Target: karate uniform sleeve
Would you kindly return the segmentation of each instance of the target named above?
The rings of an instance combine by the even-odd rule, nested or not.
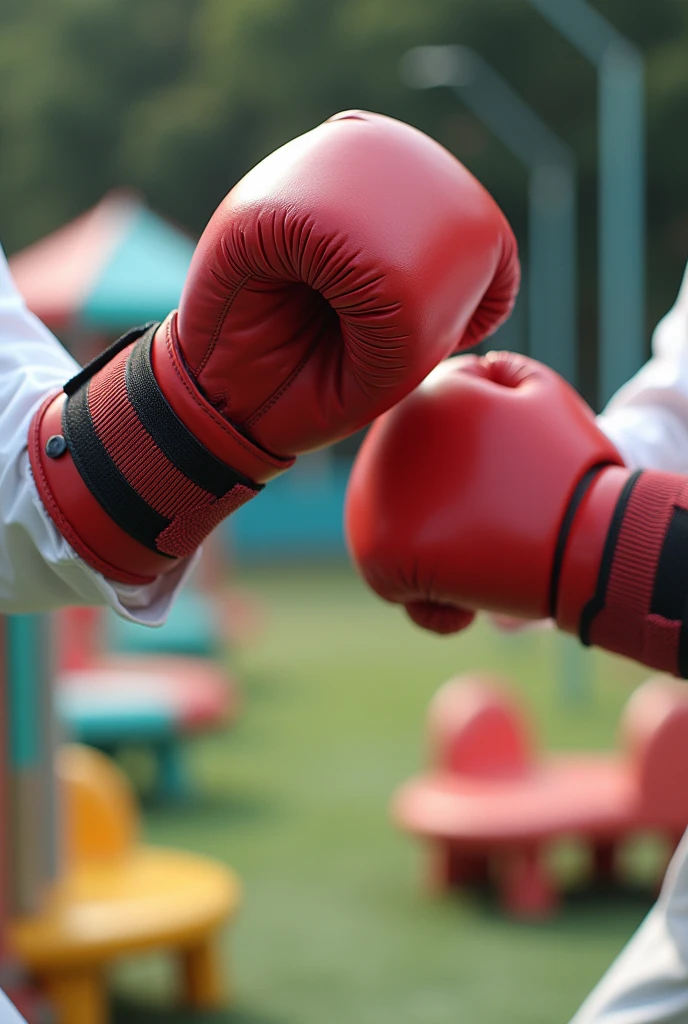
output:
[[[3,993],[0,991],[0,1024],[26,1024],[25,1020],[18,1012]]]
[[[687,832],[674,856],[666,875],[660,898],[642,925],[573,1018],[570,1024],[668,1024],[688,1020],[688,836]],[[598,420],[600,426],[615,444],[630,467],[657,469],[688,474],[688,268],[675,305],[657,326],[653,336],[651,359],[612,399]]]
[[[12,280],[4,254],[0,248],[0,614],[46,611],[69,605],[107,604],[122,617],[153,626],[164,622],[176,594],[193,567],[195,559],[182,560],[175,570],[144,586],[135,586],[115,583],[86,566],[55,527],[39,499],[29,463],[27,436],[32,416],[47,394],[59,390],[78,369],[78,365],[45,326],[28,311]]]
[[[628,466],[634,469],[645,468],[688,474],[688,267],[674,306],[656,327],[652,341],[652,357],[627,384],[616,393],[598,419],[599,426],[615,444]]]

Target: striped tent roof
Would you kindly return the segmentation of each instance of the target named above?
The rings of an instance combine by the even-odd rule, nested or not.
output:
[[[49,235],[15,254],[9,261],[13,276],[30,309],[55,330],[73,324],[104,333],[117,332],[135,323],[162,318],[177,305],[195,244],[192,238],[155,213],[135,194],[119,189],[110,192],[94,207]]]

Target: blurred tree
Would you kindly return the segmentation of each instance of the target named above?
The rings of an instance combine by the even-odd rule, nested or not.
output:
[[[470,45],[496,66],[574,149],[580,162],[582,336],[585,365],[590,370],[595,335],[596,141],[594,70],[523,0],[267,0],[61,0],[0,0],[0,236],[10,253],[90,206],[112,185],[129,185],[141,189],[154,207],[198,233],[219,200],[244,171],[272,149],[340,109],[359,106],[386,112],[417,125],[452,149],[494,193],[525,244],[525,176],[523,170],[446,89],[415,93],[402,83],[398,70],[400,57],[411,45],[458,42]],[[682,184],[687,153],[684,128],[688,89],[688,4],[683,0],[595,0],[598,9],[640,46],[648,61],[649,247],[648,331],[673,300],[688,251],[688,198]],[[585,390],[591,398],[594,381],[588,372]]]

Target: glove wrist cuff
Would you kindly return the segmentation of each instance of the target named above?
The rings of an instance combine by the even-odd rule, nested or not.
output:
[[[295,457],[279,457],[261,448],[239,431],[206,400],[185,364],[177,333],[177,313],[168,316],[155,332],[150,349],[150,360],[154,377],[163,398],[196,439],[216,458],[230,465],[239,474],[256,484],[263,485],[295,464]]]
[[[582,611],[596,590],[607,534],[617,501],[629,476],[629,471],[623,466],[596,466],[581,479],[571,500],[559,534],[550,594],[550,615],[563,630],[578,635]]]
[[[597,494],[596,509],[592,512],[598,524],[604,524],[605,536],[593,585],[588,588],[588,600],[582,605],[574,628],[584,644],[598,646],[633,659],[655,669],[688,678],[688,482],[684,477],[669,473],[650,471],[631,473],[626,469],[623,480],[617,472]],[[574,564],[569,581],[562,580],[562,594],[575,581],[580,566]],[[590,539],[582,527],[578,532],[577,548]],[[570,609],[568,623],[561,614],[557,620],[567,629],[570,625]]]
[[[151,551],[137,542],[110,517],[87,487],[79,473],[62,434],[62,416],[66,395],[61,392],[48,396],[33,418],[29,433],[29,456],[35,484],[42,503],[60,533],[86,563],[109,579],[133,585],[149,584],[156,577],[170,570],[177,561]]]
[[[37,486],[43,503],[63,535],[87,563],[110,578],[131,583],[143,583],[168,570],[180,558],[189,556],[216,525],[257,493],[263,487],[218,455],[199,438],[194,424],[185,420],[164,394],[153,368],[152,353],[159,325],[151,324],[128,333],[66,385],[63,394],[46,401],[33,422],[29,451]],[[213,421],[200,394],[195,399],[196,420]]]

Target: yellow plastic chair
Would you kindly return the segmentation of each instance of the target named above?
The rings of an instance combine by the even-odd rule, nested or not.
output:
[[[168,950],[179,959],[184,1004],[192,1008],[214,1009],[227,1004],[229,989],[218,955],[218,937],[223,925],[232,917],[240,900],[240,885],[234,874],[220,863],[180,851],[143,845],[138,840],[138,813],[128,781],[111,760],[96,750],[71,744],[59,750],[57,770],[64,796],[66,863],[63,877],[52,887],[41,913],[11,921],[9,941],[13,951],[44,987],[57,1015],[57,1024],[107,1024],[110,1017],[106,983],[107,968],[119,958],[152,950]]]

